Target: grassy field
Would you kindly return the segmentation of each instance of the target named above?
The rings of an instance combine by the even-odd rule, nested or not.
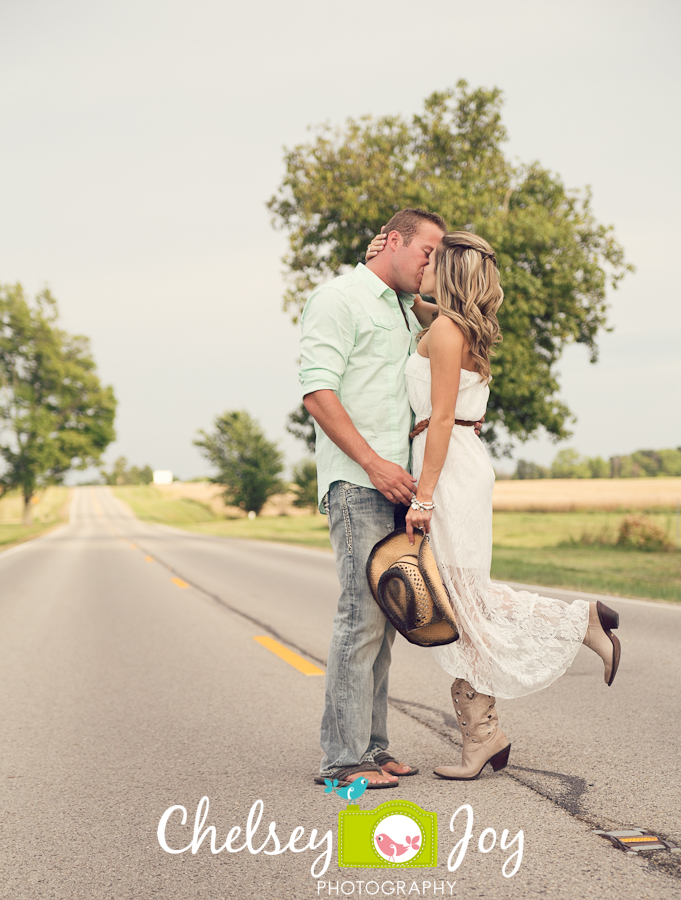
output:
[[[681,601],[681,552],[647,552],[623,550],[614,547],[584,546],[581,542],[584,536],[614,542],[623,513],[608,511],[545,512],[496,511],[494,515],[494,550],[492,576],[500,580],[635,597]],[[200,533],[226,537],[274,541],[330,550],[326,518],[320,515],[272,515],[250,520],[244,517],[227,519],[196,499],[180,496],[180,486],[170,492],[151,487],[115,487],[114,492],[128,503],[139,518],[172,525]],[[650,518],[674,540],[676,527],[675,514],[671,511],[650,513]]]
[[[615,542],[624,513],[603,511],[549,512],[512,512],[503,510],[494,512],[494,543],[499,546],[520,549],[557,547],[568,548],[575,545],[601,543],[606,544]],[[648,512],[646,517],[663,529],[670,541],[675,542],[676,516],[672,510],[664,512]]]
[[[499,581],[516,582],[597,593],[681,602],[681,553],[646,552],[614,549],[569,547],[520,549],[495,544],[491,576]]]
[[[208,535],[282,542],[330,550],[326,517],[320,514],[291,516],[285,515],[261,516],[251,521],[242,515],[229,518],[214,510],[212,500],[214,489],[201,494],[193,485],[188,485],[192,493],[190,497],[179,495],[179,486],[171,485],[174,490],[170,491],[165,487],[147,486],[125,486],[113,488],[114,493],[128,504],[138,518],[174,526]],[[197,495],[206,497],[203,502],[192,498]]]
[[[494,513],[494,546],[492,576],[499,580],[634,597],[681,601],[681,552],[647,552],[613,547],[623,514],[612,512],[511,512],[499,511]],[[647,513],[648,518],[663,530],[672,544],[676,544],[676,517],[672,511]]]
[[[270,541],[300,545],[330,551],[327,520],[325,516],[317,514],[313,516],[290,518],[285,516],[268,518],[260,517],[252,521],[247,519],[225,520],[189,526],[191,531],[219,536]]]
[[[139,519],[185,528],[198,523],[209,523],[218,521],[218,515],[211,510],[208,504],[191,498],[169,494],[150,484],[149,486],[123,486],[112,488],[115,495],[128,504]]]
[[[36,495],[32,513],[33,524],[26,526],[22,524],[23,510],[23,499],[17,492],[13,492],[0,499],[0,548],[7,549],[13,545],[38,536],[48,531],[68,518],[68,507],[71,493],[68,488],[56,486],[47,489]]]

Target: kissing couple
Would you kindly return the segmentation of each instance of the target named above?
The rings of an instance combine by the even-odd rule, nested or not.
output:
[[[507,764],[511,744],[499,726],[494,698],[513,699],[547,687],[569,668],[583,642],[603,659],[605,684],[612,685],[619,663],[618,614],[602,604],[576,600],[570,604],[490,582],[494,469],[478,433],[488,403],[493,348],[501,339],[497,313],[504,299],[497,256],[488,242],[474,233],[449,230],[440,215],[412,207],[397,212],[368,247],[366,263],[316,288],[307,301],[302,316],[300,379],[305,407],[314,419],[320,511],[326,513],[341,589],[328,658],[324,710],[321,727],[322,762],[316,783],[338,778],[340,786],[364,777],[370,789],[390,788],[419,770],[396,759],[389,750],[387,723],[389,665],[396,632],[373,598],[365,572],[371,549],[404,521],[410,541],[415,527],[427,534],[459,626],[460,640],[431,650],[440,665],[453,676],[452,698],[463,743],[461,763],[434,769],[439,778],[474,780],[489,761],[496,772]],[[412,410],[418,424],[411,448]],[[437,307],[421,298],[421,293],[435,298]]]

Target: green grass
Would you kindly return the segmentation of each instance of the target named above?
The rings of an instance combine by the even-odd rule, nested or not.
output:
[[[593,544],[595,537],[614,544],[623,514],[619,512],[583,512],[554,513],[526,512],[495,512],[494,517],[494,544],[492,577],[499,580],[533,584],[596,593],[618,594],[624,596],[681,601],[681,552],[645,552],[606,546],[580,546],[581,539]],[[672,542],[675,538],[675,519],[673,513],[651,513],[648,517],[665,531]]]
[[[67,519],[70,494],[68,487],[54,486],[36,495],[37,501],[32,508],[33,523],[27,526],[22,524],[23,508],[23,500],[19,493],[14,491],[0,499],[0,546],[6,550],[11,546],[39,536],[45,533]]]
[[[545,548],[578,543],[583,536],[603,537],[614,544],[620,522],[625,514],[624,512],[587,511],[565,512],[512,512],[500,511],[494,513],[494,543],[498,546],[520,548]],[[647,513],[648,518],[663,529],[671,540],[675,540],[675,515],[672,511],[665,513]]]
[[[674,601],[681,601],[681,553],[645,552],[618,549],[565,547],[521,549],[495,545],[493,554],[492,577],[497,580],[532,584],[595,593]]]
[[[121,486],[113,488],[114,493],[128,504],[138,518],[183,528],[195,532],[217,536],[281,542],[330,550],[327,519],[321,515],[299,516],[259,517],[253,520],[243,517],[228,519],[217,516],[203,503],[185,498],[169,498],[153,486]]]
[[[137,517],[144,520],[185,528],[198,523],[204,523],[220,521],[206,505],[191,499],[183,498],[167,498],[155,486],[119,486],[112,489],[116,496],[125,501],[131,508]]]
[[[681,552],[643,552],[596,546],[580,546],[579,542],[583,535],[604,535],[614,541],[623,514],[615,512],[575,512],[553,513],[527,512],[497,512],[494,516],[494,549],[492,575],[495,579],[596,593],[618,594],[624,596],[681,601]],[[177,526],[195,532],[225,537],[273,541],[330,550],[327,521],[325,516],[273,517],[226,519],[216,517],[206,505],[191,500],[165,498],[155,487],[115,487],[116,495],[129,503],[138,518]],[[655,513],[649,516],[674,539],[675,521],[673,514]]]
[[[280,542],[322,549],[331,550],[329,539],[327,518],[320,514],[311,516],[290,517],[286,516],[258,518],[254,520],[242,519],[222,520],[210,523],[187,526],[191,531],[219,536]]]

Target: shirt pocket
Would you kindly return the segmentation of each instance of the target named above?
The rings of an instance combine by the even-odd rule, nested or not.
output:
[[[394,318],[390,317],[370,316],[373,327],[373,344],[376,354],[382,357],[390,359],[394,357],[397,343],[397,334],[396,330],[400,324]]]

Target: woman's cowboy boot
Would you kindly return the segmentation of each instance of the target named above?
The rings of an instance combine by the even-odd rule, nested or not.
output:
[[[439,767],[434,770],[435,774],[442,778],[456,780],[473,780],[477,778],[486,764],[491,763],[495,772],[507,766],[511,745],[498,725],[498,715],[495,708],[495,697],[476,692],[470,684],[462,679],[457,679],[453,684],[451,690],[454,706],[461,731],[463,743],[462,762],[460,766],[448,767]]]
[[[613,682],[619,665],[621,653],[621,645],[619,639],[611,633],[611,629],[617,629],[619,624],[619,614],[599,601],[589,604],[589,623],[583,643],[598,654],[604,662],[604,680],[609,687]]]

